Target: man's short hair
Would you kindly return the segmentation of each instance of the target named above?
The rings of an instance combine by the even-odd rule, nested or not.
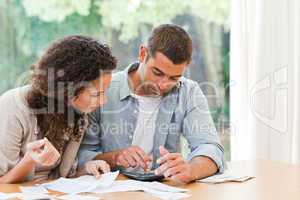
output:
[[[192,41],[189,35],[184,29],[177,25],[171,24],[163,24],[153,29],[149,38],[147,42],[147,47],[151,57],[154,57],[156,52],[159,52],[163,54],[175,64],[180,64],[184,62],[190,63],[192,55]]]

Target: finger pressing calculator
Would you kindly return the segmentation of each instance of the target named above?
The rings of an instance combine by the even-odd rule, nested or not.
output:
[[[164,176],[162,175],[156,175],[153,170],[151,171],[144,171],[146,172],[139,170],[127,169],[123,167],[119,167],[119,169],[121,173],[129,178],[136,180],[143,181],[160,181],[164,179]]]

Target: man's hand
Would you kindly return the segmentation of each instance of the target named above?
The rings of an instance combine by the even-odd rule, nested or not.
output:
[[[116,165],[126,167],[124,168],[135,167],[141,167],[145,170],[147,170],[149,167],[150,162],[151,164],[152,158],[152,157],[146,154],[140,147],[136,146],[131,146],[131,147],[121,150],[120,151],[117,155],[116,160]]]
[[[182,183],[186,183],[190,182],[194,180],[192,172],[192,168],[190,164],[185,161],[180,153],[169,153],[164,147],[160,146],[160,152],[161,156],[157,161],[159,165],[160,163],[160,167],[155,170],[155,174],[159,175],[163,174],[166,178],[168,177],[178,182]]]

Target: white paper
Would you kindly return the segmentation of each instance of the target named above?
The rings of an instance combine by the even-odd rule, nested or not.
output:
[[[106,193],[121,192],[138,191],[143,191],[144,188],[140,185],[136,184],[132,184],[131,181],[132,180],[126,180],[122,181],[115,181],[111,186],[107,188],[103,188],[101,189],[99,188],[92,191],[90,192],[97,193]]]
[[[1,193],[0,191],[0,200],[2,200],[6,199],[6,194],[5,193]]]
[[[119,180],[121,181],[116,181],[108,188],[101,189],[97,189],[91,192],[98,193],[105,193],[120,192],[139,191],[143,191],[150,194],[151,195],[159,198],[165,200],[177,200],[187,198],[191,196],[185,193],[189,190],[180,188],[169,186],[165,184],[157,182],[145,182],[133,180]]]
[[[88,188],[86,187],[90,186],[85,183],[82,183],[74,181],[69,179],[64,178],[60,178],[57,180],[46,184],[42,184],[42,186],[48,189],[60,192],[67,193],[74,193],[78,191],[83,189],[84,188]]]
[[[155,197],[159,198],[163,200],[178,200],[187,198],[191,197],[191,195],[184,193],[180,193],[176,192],[178,193],[170,192],[164,192],[160,191],[147,188],[144,190],[147,194],[148,193]]]
[[[178,200],[190,197],[190,195],[185,193],[189,190],[170,186],[159,182],[147,182],[132,180],[115,180],[119,173],[115,172],[113,173],[109,173],[102,175],[100,179],[98,180],[92,176],[83,176],[75,179],[71,179],[61,178],[53,182],[44,184],[42,185],[48,189],[49,189],[69,194],[69,195],[62,196],[63,200],[68,199],[76,200],[77,197],[79,200],[82,195],[74,195],[82,192],[101,193],[125,192],[132,191],[143,191],[151,195],[159,198],[165,200]]]
[[[48,192],[49,191],[44,188],[45,187],[39,186],[21,186],[20,189],[22,193],[31,194],[47,194]]]
[[[17,199],[28,200],[36,200],[47,199],[51,200],[54,198],[49,195],[43,194],[34,194],[18,193],[0,193],[0,200],[5,200],[19,198]]]
[[[55,197],[62,200],[98,200],[102,199],[99,197],[95,197],[83,195],[72,194],[70,195],[66,195]]]
[[[0,200],[5,200],[11,198],[13,198],[9,196],[12,196],[12,193],[4,193],[0,192]]]
[[[243,182],[251,179],[255,177],[253,176],[244,175],[238,174],[234,174],[234,172],[230,171],[226,171],[222,174],[218,174],[204,179],[198,180],[197,180],[198,182],[207,183],[217,184],[217,183],[234,182]]]
[[[160,191],[168,192],[179,193],[188,192],[188,190],[186,189],[175,187],[170,186],[159,182],[144,182],[144,185],[148,188],[149,188]]]
[[[16,197],[23,200],[42,200],[40,199],[47,200],[52,200],[55,198],[51,196],[46,194],[31,194],[21,193]]]
[[[9,199],[18,198],[18,195],[22,194],[20,193],[1,193],[0,191],[0,200],[5,200]]]
[[[94,190],[91,192],[100,193],[118,192],[131,191],[144,191],[145,188],[163,192],[180,193],[189,191],[186,189],[184,189],[176,187],[169,186],[165,184],[158,182],[147,182],[132,180],[118,180],[120,181],[115,181],[109,188],[99,189]]]
[[[119,173],[119,171],[115,171],[117,172],[111,172],[104,174],[102,174],[100,179],[97,179],[93,176],[84,176],[77,178],[72,179],[66,178],[61,178],[55,181],[48,183],[42,184],[42,186],[48,189],[69,194],[74,194],[86,192],[90,192],[96,189],[100,188],[104,188],[108,187],[113,184]]]

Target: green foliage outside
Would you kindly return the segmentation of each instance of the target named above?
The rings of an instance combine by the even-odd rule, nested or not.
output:
[[[29,66],[34,63],[51,41],[64,36],[74,34],[82,34],[96,37],[112,46],[113,51],[119,59],[120,70],[135,59],[139,43],[145,40],[153,26],[164,23],[176,23],[181,25],[191,33],[195,46],[196,51],[190,78],[199,82],[206,81],[214,83],[221,92],[220,101],[211,105],[213,111],[213,117],[216,123],[229,122],[229,90],[228,86],[229,80],[229,48],[228,44],[229,20],[229,0],[113,0],[49,0],[45,1],[37,0],[0,0],[0,94],[9,89],[24,84],[28,76]],[[229,159],[229,153],[225,156]]]

